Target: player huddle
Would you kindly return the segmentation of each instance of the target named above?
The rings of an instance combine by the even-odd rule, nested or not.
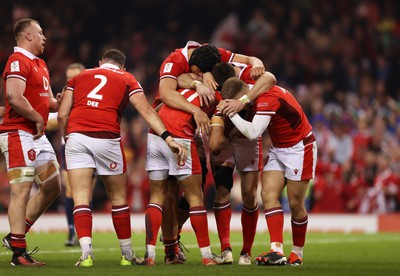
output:
[[[256,198],[258,180],[261,176],[263,208],[270,236],[271,249],[255,257],[254,262],[259,265],[301,265],[308,220],[304,199],[309,180],[314,177],[317,149],[311,126],[297,101],[289,91],[276,85],[276,78],[266,70],[261,60],[210,45],[189,41],[186,46],[171,53],[161,65],[159,73],[159,90],[153,106],[149,105],[140,84],[133,75],[125,71],[126,56],[117,49],[106,50],[97,67],[83,71],[69,81],[64,91],[54,100],[51,90],[37,75],[39,69],[50,84],[50,79],[44,61],[36,57],[43,52],[45,38],[38,22],[30,19],[25,19],[16,23],[15,31],[17,46],[2,75],[5,82],[6,106],[4,122],[0,127],[0,147],[6,158],[11,191],[22,196],[11,197],[9,212],[10,232],[3,240],[3,245],[13,251],[12,265],[38,266],[45,264],[36,260],[26,250],[25,234],[59,193],[58,165],[50,145],[49,154],[41,154],[49,143],[43,132],[49,110],[58,112],[59,129],[66,140],[65,161],[74,204],[73,218],[82,253],[76,265],[85,267],[94,265],[92,241],[92,215],[89,202],[92,194],[92,177],[95,172],[103,181],[112,204],[112,220],[121,248],[121,265],[156,265],[156,238],[161,228],[165,254],[165,264],[182,264],[187,260],[179,245],[180,229],[188,218],[196,235],[204,266],[233,263],[229,224],[231,216],[230,194],[235,166],[240,176],[243,205],[242,216],[243,245],[238,261],[238,265],[250,265],[252,261],[252,247],[256,231],[259,209]],[[120,134],[120,116],[128,103],[132,104],[149,125],[146,162],[150,183],[150,200],[146,210],[146,253],[144,258],[137,257],[132,250],[130,213],[126,192],[126,168]],[[221,247],[221,254],[217,255],[211,252],[203,189],[207,167],[204,143],[208,143],[212,171],[216,187],[214,210]],[[283,253],[283,210],[278,200],[286,185],[292,217],[293,247],[288,259]],[[262,134],[268,130],[272,143],[268,156],[262,156]],[[41,186],[35,202],[26,197],[34,181]],[[45,201],[40,193],[50,192],[52,196]],[[17,204],[25,206],[14,215]],[[35,98],[45,92],[49,97]],[[30,210],[35,203],[41,208]]]

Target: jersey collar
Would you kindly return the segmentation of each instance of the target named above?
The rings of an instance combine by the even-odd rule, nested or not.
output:
[[[37,59],[38,57],[34,55],[30,52],[23,48],[16,46],[14,48],[14,52],[18,52],[21,53],[26,56],[32,60]]]
[[[101,65],[100,68],[107,68],[119,70],[121,69],[117,66],[113,64],[109,63],[105,63]]]
[[[191,48],[196,48],[201,46],[201,44],[195,41],[188,41],[186,45],[182,50],[182,53],[184,57],[185,57],[187,61],[189,61],[188,54],[188,50]]]

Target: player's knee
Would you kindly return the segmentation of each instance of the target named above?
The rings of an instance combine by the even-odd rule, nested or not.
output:
[[[244,205],[247,206],[255,206],[256,204],[256,193],[250,192],[242,192],[242,200]]]
[[[11,169],[8,173],[8,176],[10,184],[16,184],[26,182],[33,182],[34,178],[34,167],[18,167],[20,168],[15,168]]]
[[[34,179],[36,183],[40,185],[41,184],[48,182],[56,177],[60,174],[59,171],[59,165],[57,161],[51,161],[47,163],[46,162],[46,166],[42,167],[40,171],[35,174]]]
[[[227,189],[228,192],[230,192],[233,186],[233,168],[225,166],[217,166],[214,170],[213,176],[214,174],[214,180],[217,188],[217,190],[219,186],[222,186]]]
[[[302,200],[289,200],[289,205],[292,215],[294,215],[296,218],[298,214],[304,212],[305,210],[304,201]]]

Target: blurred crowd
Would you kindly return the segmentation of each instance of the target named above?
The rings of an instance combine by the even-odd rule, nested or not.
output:
[[[31,17],[39,21],[47,39],[44,56],[50,71],[53,91],[59,92],[65,84],[65,67],[72,62],[81,62],[87,67],[97,66],[99,58],[104,49],[117,48],[127,54],[127,70],[133,73],[142,85],[151,103],[157,90],[159,66],[169,53],[184,46],[188,40],[214,44],[237,53],[256,56],[264,62],[266,69],[276,76],[278,83],[292,92],[300,102],[313,126],[318,145],[317,174],[309,190],[308,205],[311,212],[320,212],[386,213],[400,211],[400,12],[400,2],[380,0],[359,1],[353,0],[320,1],[316,0],[264,0],[256,1],[180,0],[176,1],[146,0],[104,2],[71,0],[62,4],[57,1],[18,1],[4,0],[0,12],[0,67],[2,71],[15,45],[12,29],[15,21],[23,17]],[[144,169],[147,132],[147,126],[131,107],[123,115],[122,133],[128,164],[130,202],[133,211],[143,211],[148,201],[148,178]],[[3,160],[1,160],[0,179],[0,212],[8,207],[8,184]],[[108,210],[110,206],[101,185],[97,185],[93,201],[95,210]],[[59,132],[48,132],[56,151],[60,150]],[[213,180],[209,174],[207,185],[207,198],[213,197]],[[62,196],[51,209],[59,212],[62,207]],[[265,152],[268,152],[268,137],[265,137]]]

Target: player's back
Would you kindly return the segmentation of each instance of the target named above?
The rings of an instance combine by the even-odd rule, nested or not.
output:
[[[268,127],[268,131],[271,137],[274,146],[281,147],[291,147],[307,136],[311,132],[312,128],[305,114],[300,105],[292,94],[282,87],[275,85],[269,90],[258,97],[255,103],[257,111],[257,115],[268,115],[272,116],[271,121]]]
[[[175,136],[185,138],[191,138],[195,135],[196,124],[194,120],[193,115],[184,111],[172,108],[164,104],[160,109],[158,113],[169,132]],[[200,108],[200,100],[196,90],[186,89],[179,89],[178,92],[185,97],[187,101]],[[213,104],[208,107],[204,104],[201,108],[210,118],[216,110],[216,106],[221,99],[219,92],[216,92],[216,100]]]
[[[70,116],[68,121],[68,125],[67,129],[68,133],[75,132],[95,132],[100,131],[107,132],[111,132],[119,135],[120,131],[120,123],[121,115],[127,104],[130,96],[134,93],[143,91],[136,79],[130,73],[108,66],[104,66],[91,69],[87,69],[68,82],[67,89],[73,90],[74,96],[74,101]]]

